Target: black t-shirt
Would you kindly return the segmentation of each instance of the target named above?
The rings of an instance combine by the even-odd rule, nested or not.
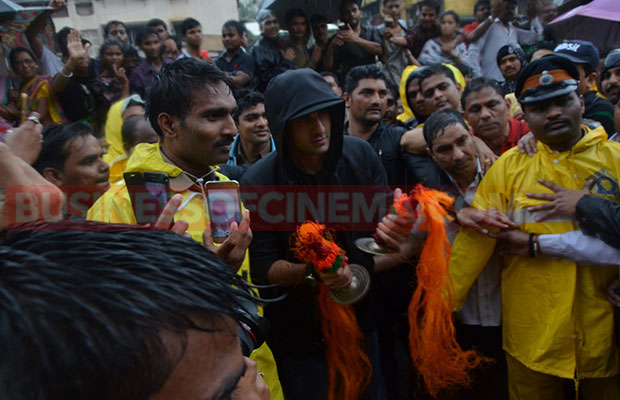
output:
[[[381,122],[376,130],[370,138],[368,142],[379,156],[385,169],[389,186],[398,186],[404,189],[404,185],[410,184],[406,178],[406,170],[403,158],[403,151],[400,143],[402,136],[407,130],[399,126],[391,126],[383,122]],[[348,128],[348,124],[345,128],[345,135],[349,135]]]
[[[62,91],[56,93],[59,101],[68,120],[72,122],[79,121],[94,122],[96,118],[96,113],[99,107],[96,91],[94,87],[94,83],[96,76],[96,65],[92,59],[86,76],[82,77],[74,74],[69,80],[65,87]]]
[[[340,82],[343,84],[346,76],[350,69],[356,66],[362,65],[373,64],[375,63],[375,56],[367,52],[357,45],[350,43],[345,43],[336,49],[334,55],[334,62],[333,69],[337,74]],[[365,40],[375,42],[382,45],[383,41],[383,36],[380,30],[373,27],[367,27],[361,26],[360,38]]]
[[[226,53],[223,54],[215,60],[215,63],[222,71],[234,74],[234,71],[241,71],[249,75],[251,79],[254,75],[255,65],[254,60],[252,56],[241,49],[240,48],[228,63],[226,57]]]

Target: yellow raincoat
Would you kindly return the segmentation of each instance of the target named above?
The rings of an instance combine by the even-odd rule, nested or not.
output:
[[[618,277],[619,270],[614,267],[588,266],[539,254],[535,259],[527,257],[505,257],[502,278],[503,346],[508,353],[531,370],[563,378],[573,379],[610,377],[619,374],[619,360],[618,347],[615,343],[612,305],[605,299],[605,291],[609,283]],[[601,127],[587,133],[569,152],[555,153],[545,144],[538,142],[538,152],[531,158],[514,148],[503,154],[489,170],[478,188],[472,206],[484,210],[494,207],[505,213],[518,224],[520,230],[540,234],[563,233],[579,229],[572,219],[557,217],[541,222],[536,222],[536,216],[526,209],[543,201],[527,198],[525,193],[552,192],[536,181],[541,178],[569,189],[582,189],[586,180],[593,177],[597,180],[591,194],[606,197],[615,202],[619,202],[618,181],[620,174],[620,144],[607,141],[605,132]],[[453,245],[450,269],[454,280],[457,308],[463,307],[468,291],[486,264],[495,246],[495,239],[464,229],[458,235]]]
[[[171,180],[171,190],[182,194],[184,200],[175,215],[174,220],[182,219],[188,222],[189,226],[188,232],[195,241],[202,242],[202,234],[206,228],[207,218],[201,194],[188,189],[193,183],[182,179],[181,169],[174,165],[166,162],[162,157],[159,143],[141,143],[135,147],[133,152],[128,161],[125,172],[160,172],[168,174]],[[136,224],[135,218],[129,194],[125,183],[113,186],[88,210],[87,219],[91,220],[115,223]],[[271,399],[283,400],[283,396],[277,372],[275,361],[269,348],[266,343],[253,352],[250,358],[257,362],[258,371],[263,372],[265,381],[269,387]],[[249,258],[247,253],[239,273],[247,276],[249,281]],[[215,171],[218,180],[229,180],[223,175]]]

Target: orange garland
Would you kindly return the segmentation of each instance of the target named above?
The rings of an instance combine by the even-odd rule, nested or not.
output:
[[[452,315],[454,302],[453,295],[453,286],[449,271],[450,246],[444,226],[445,218],[452,219],[445,209],[452,206],[454,200],[444,192],[426,188],[419,184],[411,192],[409,198],[401,201],[395,208],[400,216],[407,216],[408,209],[403,206],[403,201],[410,201],[412,205],[420,205],[419,214],[425,217],[420,228],[429,232],[417,266],[417,286],[408,308],[410,331],[409,335],[410,355],[417,370],[423,378],[427,391],[435,398],[442,389],[459,386],[468,386],[471,382],[469,372],[487,360],[474,351],[463,351],[456,341]],[[444,296],[447,291],[447,302]]]
[[[321,330],[327,346],[327,362],[329,383],[328,400],[358,400],[370,382],[372,368],[368,357],[364,351],[364,336],[360,329],[352,306],[339,304],[331,300],[328,286],[320,282],[319,287],[318,304],[321,316]],[[345,253],[332,239],[330,234],[323,225],[308,221],[298,227],[294,240],[295,247],[290,250],[300,260],[311,263],[322,272],[336,272],[338,268],[345,266],[347,261]]]

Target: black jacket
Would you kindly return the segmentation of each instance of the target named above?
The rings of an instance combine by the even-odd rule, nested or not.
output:
[[[577,204],[576,217],[582,231],[585,235],[597,237],[609,245],[620,249],[620,205],[601,197],[586,195],[581,198]]]
[[[331,89],[318,73],[308,69],[286,71],[271,81],[266,91],[265,104],[269,124],[276,146],[276,150],[252,166],[244,175],[241,184],[242,190],[247,190],[252,186],[276,185],[280,191],[286,191],[289,184],[312,191],[318,184],[344,190],[350,185],[369,186],[386,188],[387,180],[381,161],[369,144],[361,139],[343,136],[344,114],[344,103],[342,99],[334,95]],[[317,288],[307,284],[301,284],[292,288],[278,288],[260,291],[264,298],[283,294],[287,296],[284,300],[266,305],[265,315],[270,321],[272,326],[267,341],[280,349],[284,347],[296,352],[315,352],[324,347],[318,317],[318,309],[315,303]],[[331,113],[331,131],[330,146],[321,169],[316,175],[305,174],[294,165],[289,155],[285,126],[287,121],[327,108]],[[292,230],[280,230],[278,223],[271,226],[256,226],[254,222],[260,220],[254,209],[252,219],[253,238],[250,249],[251,280],[257,284],[266,284],[269,269],[275,261],[282,259],[298,263],[289,250]],[[358,232],[353,222],[326,225],[336,231],[335,241],[346,251],[350,263],[358,263],[372,270],[374,259],[356,249],[353,242],[357,237],[366,236],[372,232]],[[294,225],[300,225],[306,218],[295,215]],[[376,214],[377,218],[383,215],[384,211],[378,210]],[[364,329],[364,319],[359,323]]]
[[[603,126],[609,137],[615,133],[614,116],[614,107],[612,103],[598,96],[595,91],[589,91],[584,96],[585,110],[583,116],[585,118],[597,121]]]
[[[253,81],[253,87],[260,92],[264,92],[270,80],[276,76],[291,68],[292,64],[287,60],[283,58],[280,52],[280,38],[274,40],[263,37],[253,45],[251,52],[254,60],[255,67]]]

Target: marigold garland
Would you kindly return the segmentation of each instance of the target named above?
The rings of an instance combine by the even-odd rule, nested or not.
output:
[[[360,329],[352,306],[337,303],[332,300],[329,293],[329,288],[323,283],[319,283],[318,305],[321,316],[321,330],[327,345],[327,362],[329,383],[328,400],[358,400],[370,382],[372,368],[368,357],[364,351],[364,336]],[[294,246],[291,250],[296,257],[304,262],[311,263],[322,272],[333,273],[347,264],[346,252],[333,241],[332,236],[323,224],[307,221],[297,228],[297,232],[294,236]]]
[[[410,217],[410,210],[417,210],[416,214],[424,218],[420,228],[429,232],[417,266],[417,286],[410,303],[408,311],[410,330],[409,337],[410,355],[415,366],[423,378],[427,391],[435,398],[442,389],[459,386],[468,386],[472,382],[468,372],[489,360],[474,351],[463,351],[455,339],[455,327],[452,322],[452,313],[454,306],[453,285],[449,271],[450,246],[445,229],[445,218],[452,220],[446,209],[452,206],[454,200],[444,192],[426,188],[418,183],[406,198],[401,197],[394,207],[399,216],[406,218]],[[405,206],[405,201],[410,202],[409,206]]]

